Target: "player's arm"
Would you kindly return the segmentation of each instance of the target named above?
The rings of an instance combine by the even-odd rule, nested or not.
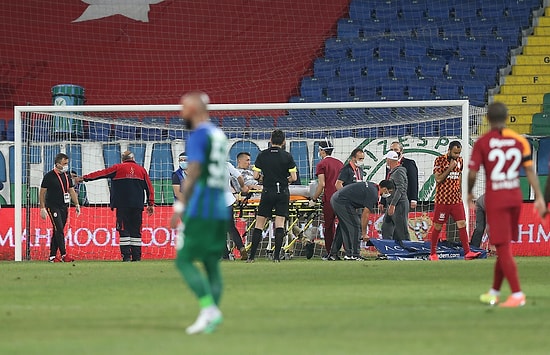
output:
[[[410,163],[408,165],[407,172],[408,184],[410,188],[411,192],[411,199],[410,203],[413,204],[416,208],[416,204],[418,200],[418,168],[414,160],[409,160]]]
[[[104,178],[111,178],[115,176],[118,168],[117,164],[114,165],[105,169],[100,170],[84,175],[82,178],[83,181],[91,181]]]
[[[289,169],[289,173],[288,182],[291,183],[296,181],[297,179],[297,169],[295,165],[293,168]]]
[[[78,216],[80,215],[80,207],[78,195],[74,189],[74,187],[70,187],[69,189],[69,193],[74,205],[75,205],[77,217]]]
[[[438,183],[442,183],[447,178],[451,171],[453,171],[456,166],[457,166],[457,162],[453,159],[451,159],[446,169],[444,169],[444,170],[437,166],[434,169],[434,173],[436,182]],[[437,159],[436,162],[437,164]]]
[[[45,219],[47,215],[47,212],[45,206],[45,198],[47,190],[47,188],[45,187],[41,187],[39,193],[39,199],[40,211],[40,215],[42,219]]]
[[[148,174],[144,169],[144,178],[146,183],[146,187],[145,191],[146,191],[147,204],[147,208],[146,208],[148,215],[152,215],[154,212],[154,203],[155,205],[154,190],[152,184],[152,183]]]
[[[320,197],[324,190],[325,184],[325,174],[319,174],[318,177],[318,184],[316,190],[313,195],[312,198],[312,200],[316,200]]]
[[[182,201],[186,206],[193,191],[197,181],[201,174],[201,164],[197,161],[193,161],[188,164],[187,175],[183,182],[182,191]]]
[[[370,209],[368,208],[364,208],[361,217],[361,227],[363,241],[368,239],[368,225],[370,214]]]

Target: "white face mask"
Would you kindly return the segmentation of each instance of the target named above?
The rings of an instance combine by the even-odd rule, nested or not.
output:
[[[179,167],[183,170],[187,169],[188,165],[189,164],[185,161],[181,161],[183,162],[179,162]]]
[[[60,170],[61,170],[62,173],[64,173],[68,172],[69,167],[67,166],[69,165],[66,165],[62,166]]]
[[[382,196],[380,197],[387,198],[391,196],[391,194],[389,193],[384,193],[380,195]]]

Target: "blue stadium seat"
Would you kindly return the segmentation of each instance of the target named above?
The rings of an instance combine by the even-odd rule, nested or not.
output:
[[[413,63],[409,63],[405,61],[401,63],[397,62],[392,63],[394,64],[389,70],[390,77],[395,78],[407,80],[412,79],[416,79],[417,75],[415,69],[416,66],[414,62]]]
[[[477,57],[481,55],[481,50],[485,44],[487,42],[480,40],[481,41],[475,40],[466,40],[464,41],[460,41],[458,44],[458,51],[459,57],[466,57],[470,56]]]
[[[271,128],[275,127],[275,121],[274,117],[270,116],[251,116],[249,120],[249,124],[252,129],[257,128],[262,129]]]
[[[339,66],[338,71],[339,77],[344,78],[356,78],[361,76],[366,75],[366,66],[364,61],[353,59],[347,60],[341,60]]]
[[[438,83],[440,84],[436,84],[435,91],[435,97],[438,99],[458,99],[460,96],[459,86],[455,84],[451,83]]]
[[[461,39],[466,37],[466,29],[464,25],[464,23],[458,21],[456,22],[450,22],[447,24],[443,24],[439,27],[439,33],[445,38]]]
[[[448,71],[447,75],[451,77],[458,76],[466,75],[470,75],[472,70],[472,63],[467,60],[460,61],[456,60],[452,61],[449,61],[448,66]]]
[[[467,0],[463,1],[455,1],[452,5],[452,9],[451,7],[450,14],[451,18],[455,20],[455,22],[463,22],[470,19],[480,19],[479,5],[477,0]]]
[[[314,77],[323,79],[328,78],[333,78],[336,76],[339,66],[340,61],[336,60],[332,60],[323,58],[317,58],[314,62]]]
[[[373,54],[374,58],[392,59],[400,56],[403,43],[400,41],[384,41],[380,42],[378,47],[374,49]]]
[[[333,101],[340,101],[342,102],[353,101],[352,90],[353,85],[352,81],[344,79],[338,80],[333,80],[327,83],[327,96]]]
[[[358,124],[362,124],[366,123],[364,122],[366,118],[366,110],[363,108],[359,108],[357,109],[343,109],[342,114],[341,112],[341,117],[347,122]]]
[[[462,93],[461,97],[465,99],[469,99],[472,105],[480,106],[484,106],[486,103],[486,93],[487,89],[482,83],[478,83],[474,85],[470,84],[466,84],[462,86]]]
[[[221,127],[226,128],[244,128],[248,127],[248,120],[246,117],[240,116],[224,116],[221,120]]]
[[[405,94],[408,100],[428,100],[433,99],[433,89],[431,85],[427,82],[423,84],[423,80],[418,80],[413,83],[409,83],[405,89]]]
[[[2,141],[6,139],[6,120],[2,119],[0,119],[0,141]]]
[[[308,77],[303,77],[300,89],[301,96],[308,99],[317,100],[321,100],[323,97],[323,90],[325,86],[325,82],[324,80]]]
[[[352,57],[356,59],[372,58],[374,49],[378,47],[378,41],[374,40],[368,40],[361,39],[357,40],[350,41],[350,48]]]
[[[388,81],[389,82],[382,83],[377,89],[380,95],[380,100],[386,100],[390,101],[399,100],[406,100],[407,98],[405,95],[405,88],[401,84],[395,85]]]
[[[349,15],[351,19],[358,20],[367,20],[371,18],[371,5],[367,2],[366,2],[359,0],[352,0],[349,6]]]
[[[354,91],[355,97],[359,99],[361,101],[375,101],[379,99],[379,95],[377,94],[376,87],[370,82],[366,81],[363,81],[356,83],[354,87]]]
[[[338,38],[330,38],[325,41],[325,47],[324,54],[325,58],[330,59],[338,59],[347,58],[351,56],[351,42],[347,40],[343,40]]]
[[[419,75],[424,77],[437,78],[443,78],[445,66],[446,66],[446,62],[443,60],[432,60],[428,59],[422,61],[419,66]]]
[[[37,118],[35,117],[32,121],[32,130],[31,128],[32,136],[32,140],[36,142],[48,142],[52,140],[52,133],[51,128],[52,128],[50,124],[51,120],[47,118]]]
[[[360,21],[355,21],[351,19],[339,19],[337,23],[337,37],[341,39],[354,39],[359,38],[359,35],[362,29]]]
[[[432,4],[432,6],[428,7],[427,18],[432,21],[443,21],[441,22],[447,21],[450,17],[450,7],[448,7],[449,3],[445,2],[438,6],[436,4]]]
[[[400,9],[398,9],[398,19],[401,21],[405,21],[413,24],[417,24],[421,21],[425,21],[427,12],[427,6],[425,2],[416,2],[418,3],[404,1]]]
[[[142,127],[141,130],[141,139],[148,141],[159,141],[165,139],[167,136],[167,132],[160,128],[156,128]],[[148,125],[153,126],[164,127],[166,124],[166,117],[145,117],[142,119],[142,123]]]
[[[168,139],[185,140],[186,140],[189,132],[182,129],[186,126],[184,120],[180,117],[170,117],[169,120],[169,124],[175,128],[173,129],[169,129],[168,132]],[[180,129],[175,129],[178,128]]]
[[[381,3],[383,4],[373,5],[370,12],[371,18],[384,23],[389,23],[398,20],[398,10],[395,5],[396,4],[391,3],[387,4],[388,3]]]
[[[12,120],[7,120],[6,133],[6,140],[9,141],[14,141],[14,119],[10,119]]]
[[[111,132],[111,124],[107,123],[90,121],[88,128],[88,136],[90,140],[95,141],[109,141],[112,139]]]
[[[497,73],[497,66],[493,63],[475,63],[473,67],[472,68],[472,73],[474,76],[491,77],[496,77]]]
[[[390,61],[390,63],[383,61],[373,61],[367,63],[367,78],[389,78],[389,70],[392,65]]]
[[[116,121],[115,119],[114,130],[114,139],[117,140],[136,140],[137,132],[137,128],[136,126],[132,126],[127,123],[125,124],[116,124],[117,119]],[[135,120],[137,121],[137,117]]]
[[[410,42],[405,42],[403,46],[404,53],[406,57],[423,57],[427,56],[427,45],[413,42],[408,41]]]

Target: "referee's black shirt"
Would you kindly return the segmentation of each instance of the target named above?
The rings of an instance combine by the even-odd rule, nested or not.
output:
[[[290,172],[297,170],[294,160],[291,154],[290,154],[281,148],[277,147],[271,147],[260,152],[256,159],[253,170],[263,173],[263,186],[274,190],[279,182],[279,189],[287,189],[288,185],[288,177]]]

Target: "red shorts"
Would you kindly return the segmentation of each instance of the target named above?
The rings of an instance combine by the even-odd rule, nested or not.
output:
[[[489,240],[492,245],[497,245],[509,243],[512,241],[517,241],[519,237],[519,227],[518,229],[521,206],[513,207],[487,209],[486,211],[487,225],[491,227],[488,230]]]
[[[436,204],[434,209],[434,213],[433,222],[439,224],[443,224],[447,221],[449,216],[452,216],[455,221],[461,221],[465,220],[465,214],[464,205],[461,203],[454,204]]]

